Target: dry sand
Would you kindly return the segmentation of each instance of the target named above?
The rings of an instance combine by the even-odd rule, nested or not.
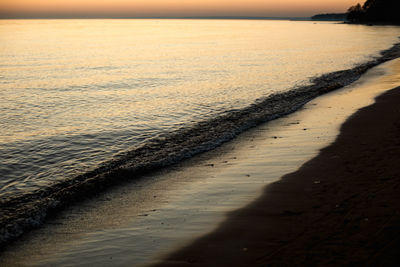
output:
[[[245,208],[232,212],[227,220],[214,232],[196,241],[191,245],[169,256],[161,266],[261,266],[340,266],[344,265],[383,266],[399,266],[400,253],[400,86],[377,98],[377,103],[361,110],[346,121],[337,140],[333,144],[322,150],[318,156],[305,164],[297,171],[266,187],[263,195]]]

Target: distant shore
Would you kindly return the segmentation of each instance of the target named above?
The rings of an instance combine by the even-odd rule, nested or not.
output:
[[[158,266],[319,266],[333,265],[394,266],[398,263],[398,252],[400,248],[400,170],[400,110],[398,106],[400,99],[400,86],[378,97],[376,103],[360,110],[346,121],[337,140],[331,145],[321,151],[319,155],[305,164],[297,171],[285,176],[265,189],[263,196],[248,206],[231,214],[226,221],[214,232],[198,240],[193,244],[170,256]]]

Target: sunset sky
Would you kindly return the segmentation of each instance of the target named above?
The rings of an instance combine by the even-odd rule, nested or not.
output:
[[[141,17],[150,16],[300,16],[309,16],[317,13],[340,12],[345,12],[347,8],[361,1],[353,0],[0,0],[0,13],[6,14],[107,14],[137,16]]]

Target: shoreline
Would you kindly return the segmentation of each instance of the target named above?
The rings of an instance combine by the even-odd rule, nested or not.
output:
[[[248,206],[230,213],[226,221],[219,226],[217,230],[197,240],[190,245],[166,257],[164,261],[155,266],[285,266],[342,265],[395,266],[398,262],[398,251],[400,247],[400,235],[397,230],[400,224],[400,172],[398,168],[400,161],[400,110],[397,105],[400,98],[400,86],[384,93],[376,98],[376,103],[361,109],[348,119],[341,128],[340,134],[334,143],[320,151],[319,155],[306,163],[298,170],[284,176],[281,180],[266,187],[262,196]]]
[[[0,204],[2,214],[0,221],[0,247],[3,247],[26,232],[43,224],[47,218],[53,216],[73,204],[105,191],[112,186],[136,179],[155,170],[159,170],[196,155],[213,149],[233,139],[242,132],[261,124],[291,113],[301,108],[304,104],[318,96],[343,87],[355,81],[365,72],[375,66],[400,56],[400,44],[396,44],[391,48],[382,52],[380,57],[347,70],[334,72],[312,79],[311,84],[280,94],[272,95],[261,101],[251,105],[247,108],[235,112],[229,115],[225,115],[204,123],[200,123],[192,128],[176,132],[167,137],[156,140],[151,144],[137,149],[95,170],[70,181],[59,183],[40,191],[14,199],[2,200]],[[167,146],[162,153],[158,153],[161,144]],[[210,131],[203,129],[206,123]],[[289,103],[285,107],[282,103]],[[196,139],[196,143],[191,141]]]
[[[152,174],[132,183],[128,183],[67,209],[48,221],[40,228],[28,233],[5,249],[0,258],[1,265],[12,266],[30,265],[41,266],[86,265],[106,266],[115,265],[131,265],[140,266],[144,264],[156,263],[166,255],[190,243],[197,238],[211,232],[224,220],[229,212],[245,206],[261,195],[265,186],[298,169],[306,162],[316,156],[320,150],[333,142],[339,133],[339,128],[348,117],[359,109],[372,103],[375,96],[398,85],[399,78],[400,60],[398,59],[373,68],[351,85],[312,100],[297,112],[262,125],[245,132],[233,140],[212,151],[197,156],[158,173]]]

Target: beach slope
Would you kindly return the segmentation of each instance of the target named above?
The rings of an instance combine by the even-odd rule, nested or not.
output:
[[[197,240],[190,245],[168,256],[159,266],[263,266],[334,265],[393,266],[398,264],[398,252],[400,248],[400,170],[400,86],[383,94],[376,99],[376,103],[360,110],[348,119],[341,128],[341,133],[333,144],[323,149],[318,156],[306,163],[296,172],[286,175],[279,181],[267,186],[262,196],[246,207],[230,213],[227,220],[213,232]]]

